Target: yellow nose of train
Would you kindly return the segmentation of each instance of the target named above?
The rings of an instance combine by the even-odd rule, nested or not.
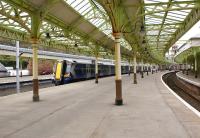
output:
[[[55,78],[57,80],[61,80],[61,75],[62,67],[62,63],[60,62],[58,62],[56,67]]]

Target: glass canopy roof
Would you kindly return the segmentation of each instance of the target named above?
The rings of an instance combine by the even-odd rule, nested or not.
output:
[[[200,0],[144,0],[142,4],[140,3],[139,7],[145,11],[137,17],[144,17],[142,23],[145,28],[145,41],[148,48],[153,55],[157,56],[157,60],[158,59],[163,56],[166,46],[169,46],[169,42],[174,38],[179,39],[180,37],[175,37],[176,32],[186,24],[187,24],[186,20],[191,12],[195,9],[199,8],[197,2]],[[42,26],[40,29],[40,37],[46,40],[48,36],[52,42],[57,42],[61,43],[66,47],[76,51],[77,50],[81,52],[78,52],[84,54],[87,53],[91,53],[92,49],[94,50],[97,44],[93,41],[86,42],[87,38],[83,38],[79,30],[71,32],[66,32],[60,25],[60,27],[50,20],[42,20]],[[94,0],[63,0],[66,4],[71,6],[77,13],[81,15],[80,20],[84,19],[88,21],[96,27],[100,31],[107,35],[111,39],[113,40],[112,29],[111,23],[109,17],[103,7],[98,3]],[[0,27],[6,29],[24,34],[31,34],[31,13],[22,6],[16,6],[7,3],[17,3],[19,1],[10,0],[11,1],[2,0],[0,3]],[[121,45],[128,50],[133,50],[129,43],[125,38],[121,38]],[[34,1],[28,0],[26,1],[20,0],[19,3],[23,1],[23,2],[29,4]],[[105,53],[106,49],[102,47],[101,48],[100,52]],[[127,1],[121,1],[121,3],[126,4],[131,7]],[[28,5],[33,8],[39,8],[34,5]],[[132,6],[137,3],[131,2]]]
[[[26,32],[30,32],[30,28],[31,20],[29,14],[25,12],[18,9],[18,10],[15,9],[8,4],[2,1],[0,1],[0,24],[1,26],[11,28],[16,30],[20,30]],[[21,23],[20,25],[20,22],[16,22],[16,18],[13,17],[18,17],[20,19]],[[7,13],[9,13],[10,18],[6,17]],[[23,25],[22,23],[23,21]]]
[[[94,1],[90,0],[65,0],[67,4],[68,4],[72,7],[78,12],[86,19],[91,23],[96,26],[96,27],[107,35],[112,39],[114,39],[112,35],[111,36],[112,31],[112,27],[109,21],[109,18],[106,13],[104,9],[99,4]]]
[[[63,29],[57,26],[46,21],[42,21],[42,24],[40,30],[40,37],[46,39],[48,35],[49,43],[54,42],[58,42],[64,45],[61,47],[68,49],[67,51],[77,51],[79,52],[74,54],[90,54],[94,55],[94,50],[96,46],[94,43],[90,42],[90,41],[86,43],[81,37],[73,33],[68,33],[67,36]],[[9,4],[5,1],[0,1],[0,27],[11,30],[17,32],[30,34],[31,32],[31,17],[29,13],[14,7]],[[104,54],[106,50],[102,47],[99,47],[99,52]],[[97,21],[96,23],[95,21],[96,25],[98,25]],[[84,11],[87,12],[87,11],[88,10]],[[110,54],[105,54],[108,55]]]
[[[96,1],[90,0],[64,0],[64,1],[77,11],[80,14],[91,23],[97,27],[98,29],[104,33],[110,38],[114,40],[114,38],[112,34],[112,28],[111,23],[108,16],[106,12],[101,5],[99,5]],[[132,49],[130,45],[126,40],[122,38],[121,41],[121,45],[126,48],[130,50]]]
[[[145,19],[146,37],[146,41],[147,41],[149,45],[151,50],[157,52],[155,53],[160,53],[156,51],[163,51],[163,50],[168,42],[174,37],[174,33],[178,30],[177,29],[181,27],[183,22],[191,11],[195,6],[195,4],[196,0],[144,0],[145,6],[144,4],[145,14]]]

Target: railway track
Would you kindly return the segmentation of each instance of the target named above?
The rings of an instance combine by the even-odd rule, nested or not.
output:
[[[177,94],[183,99],[197,110],[200,111],[200,103],[199,96],[197,95],[191,94],[192,92],[193,91],[189,92],[184,89],[182,89],[184,88],[179,86],[176,84],[180,82],[179,81],[176,76],[176,72],[170,72],[172,73],[168,73],[163,76],[163,79],[166,84]]]
[[[0,83],[0,89],[12,88],[16,88],[16,82],[11,82],[7,83]],[[32,85],[32,80],[28,80],[30,81],[24,81],[20,82],[20,86],[23,86]],[[41,84],[45,83],[49,83],[53,81],[50,79],[42,79],[44,80],[39,80],[40,85]]]
[[[1,83],[0,86],[0,97],[3,96],[9,95],[11,94],[15,94],[16,92],[16,82],[13,82],[9,83]],[[32,89],[32,80],[28,81],[26,81],[20,82],[20,92],[24,92],[31,91]],[[43,88],[55,86],[52,84],[52,80],[50,79],[42,79],[44,80],[39,80],[39,88]]]

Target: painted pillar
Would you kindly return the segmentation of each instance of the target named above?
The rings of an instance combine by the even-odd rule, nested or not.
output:
[[[32,66],[33,68],[33,74],[32,72],[33,76],[33,101],[39,101],[39,90],[38,75],[38,51],[37,40],[35,40],[35,42],[34,40],[32,44],[33,52],[33,62]]]
[[[121,59],[120,44],[120,39],[121,35],[120,37],[121,34],[120,33],[116,33],[114,34],[115,40],[115,75],[116,91],[116,95],[115,104],[117,105],[121,105],[123,104],[122,93],[122,87],[121,72]]]
[[[98,81],[98,56],[96,56],[95,59],[95,82],[97,85]]]
[[[194,65],[195,73],[195,78],[199,77],[198,76],[197,72],[198,74],[197,69],[197,54],[195,50],[194,52],[194,57],[195,61]]]
[[[136,58],[136,54],[134,54],[134,84],[137,84],[137,65]]]
[[[185,67],[183,62],[182,67],[182,73],[185,74]]]
[[[144,69],[143,64],[143,58],[141,61],[141,78],[144,78],[143,71],[143,67]]]
[[[40,29],[42,22],[41,16],[41,12],[39,11],[35,11],[35,12],[31,17],[31,42],[33,50],[33,59],[32,57],[33,61],[32,65],[33,71],[32,69],[33,73],[32,71],[33,77],[33,100],[34,102],[39,101],[39,90],[38,73],[38,42],[40,34]]]
[[[152,64],[150,64],[150,70],[153,75],[153,73]]]
[[[187,57],[186,58],[186,62],[185,67],[186,71],[186,75],[188,75],[188,68]]]
[[[131,63],[129,59],[129,61],[128,70],[128,74],[130,77],[131,69],[130,65]]]
[[[156,74],[158,71],[158,65],[154,66],[156,67]]]
[[[147,75],[148,77],[149,68],[148,63],[147,66]]]
[[[188,64],[186,64],[186,75],[188,75]]]

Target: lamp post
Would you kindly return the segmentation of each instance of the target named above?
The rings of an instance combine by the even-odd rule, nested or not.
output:
[[[19,41],[16,41],[16,89],[17,93],[20,93],[20,88],[19,75]]]
[[[20,53],[19,50],[19,41],[16,41],[16,89],[17,93],[20,93],[20,86],[19,73],[19,65],[20,57],[23,53],[24,52]]]
[[[21,64],[20,69],[21,70],[20,72],[20,76],[21,78],[23,74],[22,73],[22,60],[20,58],[23,53],[23,52],[19,54],[19,63]]]

